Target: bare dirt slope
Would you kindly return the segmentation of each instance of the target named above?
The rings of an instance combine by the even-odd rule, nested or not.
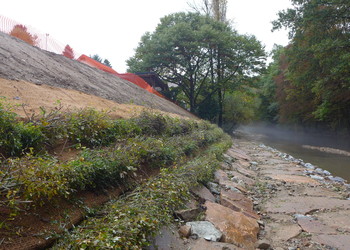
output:
[[[24,81],[36,84],[35,90],[41,92],[41,97],[49,95],[52,97],[53,93],[49,93],[54,89],[44,85],[80,91],[87,94],[93,95],[122,104],[133,104],[145,106],[154,109],[189,117],[195,117],[190,113],[171,102],[150,93],[132,83],[100,70],[96,69],[74,60],[69,59],[63,56],[48,52],[32,46],[16,38],[12,37],[0,32],[0,78],[15,81]],[[1,80],[2,84],[0,89],[0,96],[11,97],[5,91],[2,85],[11,83]],[[24,95],[29,95],[30,86],[25,91]],[[78,99],[75,103],[79,102]]]

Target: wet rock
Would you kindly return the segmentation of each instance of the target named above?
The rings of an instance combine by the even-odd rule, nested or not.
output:
[[[346,182],[343,178],[339,177],[334,177],[330,176],[327,178],[331,181],[339,183],[342,183]]]
[[[221,190],[220,199],[220,204],[224,206],[229,208],[235,211],[244,213],[247,216],[255,219],[259,219],[261,217],[253,211],[253,202],[245,196],[243,194],[239,193],[229,190]]]
[[[310,216],[303,216],[299,215],[297,218],[297,221],[299,225],[303,230],[304,231],[310,233],[315,233],[319,234],[321,233],[328,234],[332,234],[336,233],[336,230],[324,224],[315,218]]]
[[[349,220],[350,216],[350,210],[341,210],[343,211],[338,211],[321,213],[317,214],[317,218],[323,223],[336,230],[350,233],[350,224]]]
[[[312,240],[321,244],[328,246],[341,250],[348,250],[350,245],[350,235],[342,235],[340,234],[336,235],[332,235],[323,234],[319,235],[316,235],[312,237]]]
[[[223,234],[223,241],[227,243],[232,243],[243,247],[244,248],[250,249],[254,247],[257,240],[257,234],[259,230],[259,226],[256,220],[248,217],[243,214],[244,213],[234,211],[230,209],[219,204],[214,203],[206,201],[205,206],[207,207],[206,214],[206,219],[214,224]]]
[[[207,186],[211,193],[215,194],[220,195],[220,186],[217,184],[212,182],[208,182],[207,185]]]
[[[187,225],[184,225],[180,227],[178,231],[180,236],[188,238],[191,234],[191,227]]]
[[[214,173],[214,181],[220,184],[220,186],[222,182],[229,181],[230,179],[225,171],[224,171],[220,169],[218,170]]]
[[[177,216],[183,220],[186,221],[191,221],[196,219],[201,211],[199,208],[192,208],[190,209],[186,209],[175,211],[176,216]]]
[[[238,160],[240,159],[243,160],[247,161],[251,161],[251,158],[243,151],[239,149],[235,148],[231,148],[225,153],[228,155]]]
[[[213,194],[209,191],[209,189],[202,185],[192,189],[191,190],[194,194],[200,198],[201,202],[203,202],[203,203],[208,200],[214,202],[215,202],[215,198]],[[217,191],[218,193],[220,192],[218,191]]]
[[[204,239],[199,239],[191,245],[188,249],[193,250],[238,250],[241,249],[231,244],[219,242],[216,242],[208,241]]]
[[[338,199],[327,197],[306,197],[296,196],[288,197],[283,196],[279,197],[273,198],[265,206],[265,211],[273,213],[297,213],[306,214],[316,210],[327,209],[332,209],[336,208],[343,209],[350,209],[350,201]]]
[[[310,175],[310,179],[311,178],[315,180],[320,180],[320,181],[324,180],[324,177],[317,175]]]
[[[319,184],[317,181],[308,177],[296,175],[282,174],[273,174],[269,176],[272,177],[270,178],[277,180],[284,181],[290,183],[296,183],[313,184]]]
[[[212,241],[220,241],[221,237],[222,237],[222,233],[218,230],[215,227],[211,222],[207,221],[196,221],[194,222],[187,222],[186,225],[187,226],[191,227],[191,235],[196,235],[201,238]]]
[[[297,224],[293,223],[268,223],[265,227],[265,231],[267,231],[268,235],[270,235],[272,242],[278,242],[283,243],[298,236],[302,231],[302,229]]]
[[[315,166],[310,163],[304,163],[306,164],[302,165],[308,169],[314,170],[315,168]]]
[[[256,245],[258,249],[269,249],[271,246],[269,241],[265,240],[259,240]]]

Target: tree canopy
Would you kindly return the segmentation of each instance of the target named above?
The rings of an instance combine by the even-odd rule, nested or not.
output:
[[[197,113],[202,110],[201,105],[211,103],[210,99],[217,98],[213,95],[220,92],[221,100],[216,100],[222,108],[226,91],[232,91],[244,83],[246,79],[257,73],[264,67],[265,53],[259,41],[253,36],[239,35],[229,24],[215,20],[207,15],[202,15],[198,13],[177,13],[163,17],[153,33],[147,33],[143,36],[134,56],[127,61],[130,72],[148,71],[156,72],[163,80],[176,86],[177,90],[177,97],[183,100],[188,106],[191,112]],[[219,108],[214,115],[222,115],[223,110]]]
[[[284,88],[285,98],[279,102],[294,100],[292,101],[299,104],[298,109],[290,109],[285,113],[290,117],[286,119],[303,123],[323,123],[335,128],[345,127],[350,128],[350,17],[349,13],[350,7],[350,2],[346,0],[292,0],[293,8],[285,10],[279,13],[279,19],[273,22],[274,29],[279,29],[286,26],[290,31],[291,44],[287,48],[285,52],[286,62],[288,66]]]

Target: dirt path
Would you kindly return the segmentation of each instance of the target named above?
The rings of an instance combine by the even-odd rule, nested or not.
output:
[[[195,194],[202,200],[203,213],[206,215],[200,220],[211,222],[222,234],[220,242],[206,241],[212,236],[198,236],[190,226],[190,233],[186,234],[186,226],[182,226],[180,235],[188,237],[181,238],[166,231],[154,241],[159,245],[159,249],[189,249],[193,250],[206,249],[274,249],[278,250],[287,249],[339,249],[348,250],[350,245],[350,186],[339,179],[331,176],[329,172],[318,169],[309,164],[254,141],[246,139],[234,139],[234,146],[227,151],[222,168],[215,173],[215,182],[207,184],[208,188],[202,187],[202,193]],[[187,211],[194,209],[189,207]]]

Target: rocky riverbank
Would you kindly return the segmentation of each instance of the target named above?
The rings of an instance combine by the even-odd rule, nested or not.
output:
[[[193,189],[194,199],[189,203],[187,208],[176,213],[179,220],[179,225],[163,230],[162,234],[155,238],[153,245],[161,249],[286,249],[349,249],[350,243],[350,186],[341,178],[332,176],[330,172],[324,170],[254,141],[244,138],[234,140],[234,146],[227,151],[221,169],[216,172],[214,182],[198,188]]]

